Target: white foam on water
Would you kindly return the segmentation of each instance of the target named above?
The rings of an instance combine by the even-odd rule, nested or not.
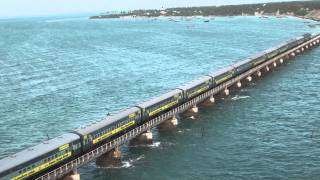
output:
[[[159,147],[161,143],[159,142],[154,142],[154,143],[147,146],[151,147]]]
[[[144,159],[144,155],[140,155],[137,159],[136,157],[136,161],[138,161],[142,159]]]
[[[231,98],[231,99],[235,101],[237,100],[250,98],[250,96],[241,96],[237,95]]]
[[[124,163],[123,161],[121,168],[128,168],[132,166],[132,164],[130,162],[126,161]]]

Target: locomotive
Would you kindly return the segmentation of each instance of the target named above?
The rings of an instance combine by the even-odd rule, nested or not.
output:
[[[164,113],[208,91],[223,83],[280,54],[290,49],[311,39],[314,35],[307,33],[302,36],[278,45],[273,48],[260,52],[250,57],[231,66],[226,67],[219,71],[202,77],[196,80],[179,87],[169,92],[125,110],[104,119],[91,125],[62,135],[58,137],[44,142],[36,146],[30,148],[23,151],[0,160],[0,179],[10,179],[14,180],[33,179],[40,176],[49,170],[54,168],[80,156],[85,153],[102,145],[118,137],[136,127],[144,123],[152,118]]]

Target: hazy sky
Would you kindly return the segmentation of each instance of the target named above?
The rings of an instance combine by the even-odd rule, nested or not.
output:
[[[0,0],[0,17],[9,16],[31,16],[46,15],[65,14],[95,12],[102,12],[116,10],[122,10],[143,9],[156,8],[158,9],[162,7],[176,7],[195,6],[214,5],[233,4],[250,3],[273,2],[280,0],[215,0]],[[284,1],[290,1],[288,0],[281,0]]]

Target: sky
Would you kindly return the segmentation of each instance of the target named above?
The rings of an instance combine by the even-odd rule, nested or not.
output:
[[[0,0],[0,17],[29,16],[56,15],[82,13],[100,13],[110,11],[130,10],[141,9],[159,9],[162,7],[166,8],[173,7],[200,6],[215,5],[238,4],[251,3],[274,2],[279,1],[279,0]],[[291,1],[289,0],[280,0],[282,1]]]

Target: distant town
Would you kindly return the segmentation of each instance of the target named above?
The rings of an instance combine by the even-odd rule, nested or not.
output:
[[[295,1],[291,2],[264,3],[256,4],[231,5],[219,6],[192,7],[173,8],[148,10],[142,10],[126,11],[114,13],[107,13],[95,16],[90,17],[90,19],[98,19],[121,18],[132,18],[147,17],[145,18],[153,17],[157,17],[166,16],[170,17],[179,16],[275,16],[279,17],[288,16],[296,16],[302,18],[311,19],[316,21],[320,21],[320,1]]]

